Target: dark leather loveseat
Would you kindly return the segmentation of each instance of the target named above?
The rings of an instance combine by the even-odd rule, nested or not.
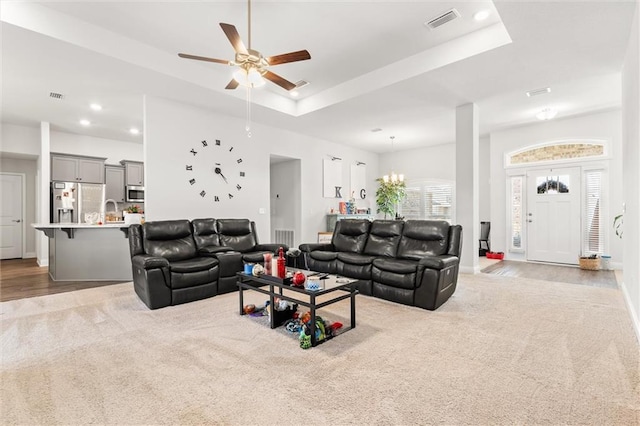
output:
[[[265,252],[276,253],[280,246],[287,250],[287,246],[280,244],[259,244],[254,222],[244,219],[208,219],[155,221],[129,226],[129,241],[135,291],[143,302],[151,309],[193,301],[236,290],[236,273],[242,271],[244,262],[261,262]]]
[[[330,244],[303,244],[299,246],[306,259],[307,267],[311,270],[341,275],[359,280],[358,286],[360,293],[408,305],[434,310],[444,303],[454,292],[456,288],[462,242],[462,227],[458,225],[451,226],[447,221],[427,220],[376,220],[372,222],[366,220],[349,219],[338,221]]]

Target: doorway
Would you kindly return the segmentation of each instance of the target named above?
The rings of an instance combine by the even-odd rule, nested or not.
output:
[[[1,173],[0,179],[0,259],[15,259],[23,257],[23,224],[24,176],[19,174],[11,174]]]
[[[289,157],[270,155],[270,208],[271,242],[285,244],[290,247],[297,247],[300,243],[300,238],[302,230],[302,223],[301,219],[302,211],[302,193],[301,160]]]
[[[527,247],[527,260],[569,264],[577,264],[580,255],[581,235],[581,176],[579,167],[558,168],[527,171],[527,187],[528,209],[526,220],[528,240]]]

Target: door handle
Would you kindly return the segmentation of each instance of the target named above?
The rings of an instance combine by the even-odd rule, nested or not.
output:
[[[17,220],[12,220],[12,222],[20,223],[22,221],[19,219]]]
[[[529,224],[530,223],[534,222],[532,220],[528,220]]]

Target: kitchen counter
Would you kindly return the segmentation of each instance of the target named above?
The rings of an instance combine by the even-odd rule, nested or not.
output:
[[[120,229],[124,234],[125,238],[128,238],[128,229],[129,225],[125,225],[124,221],[120,222],[106,222],[101,225],[96,224],[78,223],[47,223],[41,224],[37,223],[30,225],[36,229],[43,231],[49,238],[53,237],[53,230],[59,229],[65,232],[69,238],[74,238],[75,234],[74,230],[85,229]]]
[[[109,222],[102,225],[98,225],[71,223],[33,223],[32,227],[45,233],[49,241],[49,274],[54,281],[132,281],[132,269],[129,251],[128,234],[129,226],[121,222]]]

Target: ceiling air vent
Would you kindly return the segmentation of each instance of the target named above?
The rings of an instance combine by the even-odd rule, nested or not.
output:
[[[310,82],[303,80],[301,80],[297,82],[296,81],[295,85],[297,89],[299,89],[311,83],[308,83]]]
[[[425,23],[426,26],[432,30],[437,28],[459,17],[460,17],[460,13],[454,8],[443,14]]]
[[[51,91],[49,97],[56,99],[63,99],[64,97],[64,95],[60,93],[52,92]]]
[[[548,93],[552,92],[551,91],[550,87],[545,87],[547,88],[542,88],[529,91],[525,92],[528,97],[531,97]]]

